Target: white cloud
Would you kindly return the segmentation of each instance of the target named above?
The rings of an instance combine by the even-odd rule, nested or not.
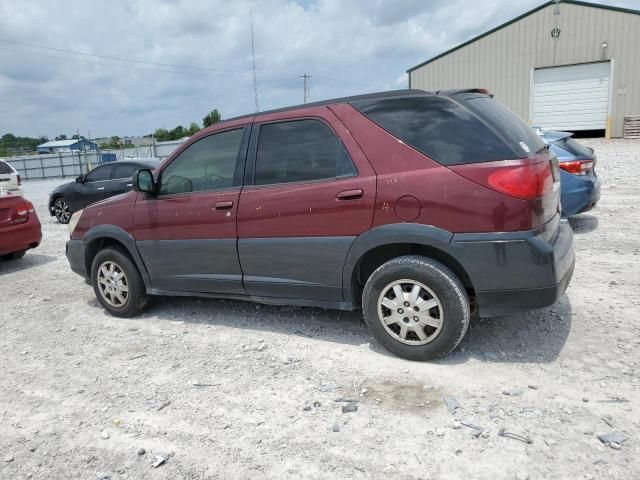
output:
[[[203,0],[114,0],[107,2],[82,0],[22,0],[18,2],[0,1],[0,39],[107,56],[141,60],[154,63],[209,67],[220,71],[132,63],[0,42],[0,134],[7,132],[23,135],[49,135],[90,130],[93,136],[143,134],[158,128],[199,121],[211,108],[218,108],[226,118],[252,112],[254,104],[249,18],[253,10],[260,103],[262,110],[301,102],[303,97],[301,73],[310,73],[311,100],[406,87],[406,69],[540,4],[537,0],[476,2],[457,0],[407,0],[403,1],[313,0],[300,1],[282,0],[247,1]],[[640,8],[640,0],[617,3],[632,8]]]

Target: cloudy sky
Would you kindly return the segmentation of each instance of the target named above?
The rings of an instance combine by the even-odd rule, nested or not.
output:
[[[141,135],[162,127],[170,128],[198,121],[212,108],[218,108],[225,118],[254,111],[250,19],[253,14],[259,106],[263,110],[303,102],[303,73],[310,74],[310,100],[407,87],[406,69],[540,4],[543,0],[486,0],[482,2],[455,0],[265,0],[255,1],[179,0],[0,0],[0,135],[7,132],[25,136],[71,134],[78,130],[84,136]],[[640,0],[612,1],[606,3],[640,10]]]

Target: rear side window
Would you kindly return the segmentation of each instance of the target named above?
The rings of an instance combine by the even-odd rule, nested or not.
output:
[[[466,104],[469,108],[488,122],[506,139],[511,147],[522,156],[529,156],[535,154],[545,147],[544,143],[537,133],[528,125],[522,121],[519,117],[495,100],[487,96],[483,95],[481,96],[474,96],[467,98]]]
[[[111,176],[112,179],[118,179],[131,178],[135,172],[135,171],[143,167],[132,164],[124,164],[118,165],[117,163],[114,167],[113,172]]]
[[[575,156],[582,157],[593,158],[593,153],[588,148],[577,141],[570,137],[566,137],[566,138],[551,142],[564,150]]]
[[[355,101],[351,104],[368,118],[402,141],[436,161],[444,165],[453,165],[518,158],[518,156],[502,139],[467,109],[448,98],[440,96],[413,96],[385,99],[376,99]]]
[[[0,174],[13,174],[14,172],[10,165],[3,161],[0,161]]]
[[[316,180],[355,175],[356,170],[342,143],[336,136],[330,128],[321,121],[310,119],[260,125],[254,180],[255,185],[262,185]]]

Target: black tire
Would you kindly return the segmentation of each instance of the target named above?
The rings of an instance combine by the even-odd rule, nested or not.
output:
[[[59,223],[64,224],[68,224],[70,220],[73,213],[70,206],[67,202],[64,197],[60,196],[55,198],[53,204],[53,212],[55,216]]]
[[[393,259],[380,266],[368,279],[363,292],[362,306],[365,320],[375,339],[388,350],[398,356],[406,359],[421,361],[437,359],[445,356],[455,349],[466,333],[470,319],[470,304],[464,286],[453,272],[441,263],[426,257],[418,256],[401,256]],[[400,319],[385,326],[380,313],[388,319],[397,314],[393,311],[377,304],[380,299],[388,300],[382,294],[394,296],[391,285],[401,280],[410,280],[421,284],[420,293],[423,297],[419,302],[439,302],[436,306],[425,309],[420,315],[434,315],[440,318],[439,327],[426,326],[420,327],[423,338],[419,339],[417,333],[413,333],[413,327],[404,328],[404,343],[400,329],[412,320],[421,321],[414,313],[413,302],[406,314],[401,308],[397,310]],[[400,281],[398,285],[407,292],[411,284]],[[430,303],[414,304],[417,305],[430,305]],[[395,299],[390,299],[397,306]],[[402,304],[408,306],[410,302]]]
[[[103,307],[112,315],[126,318],[135,316],[143,312],[148,303],[148,298],[142,278],[138,269],[129,256],[123,249],[115,247],[110,247],[99,251],[94,258],[91,269],[91,281],[96,297]],[[101,266],[109,266],[113,264],[124,274],[124,278],[128,290],[125,296],[122,292],[123,303],[119,304],[114,300],[111,292],[103,294],[103,289],[108,287],[104,284],[99,284],[98,277]],[[100,280],[105,280],[102,276]],[[122,276],[119,281],[122,282]]]
[[[21,258],[26,254],[26,250],[6,254],[0,257],[3,261],[6,261],[17,260]]]

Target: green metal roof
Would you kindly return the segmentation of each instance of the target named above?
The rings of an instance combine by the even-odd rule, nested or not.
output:
[[[480,39],[516,22],[536,12],[556,3],[555,0],[551,0],[509,21],[498,26],[475,37],[421,63],[413,67],[409,68],[406,72],[409,73],[440,58],[449,54]],[[616,11],[626,13],[640,15],[640,11],[625,8],[574,0],[560,0],[559,3],[570,4]]]

